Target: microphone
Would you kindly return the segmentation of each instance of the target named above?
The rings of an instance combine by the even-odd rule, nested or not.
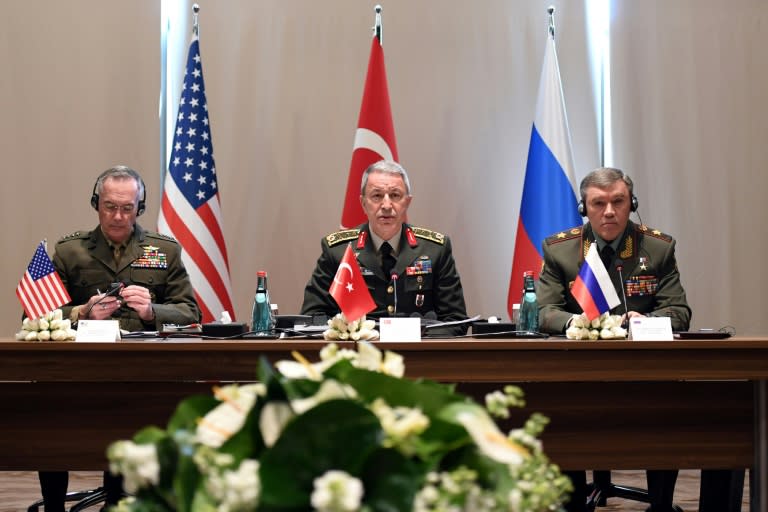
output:
[[[106,298],[110,296],[118,296],[120,291],[125,287],[125,284],[121,282],[114,282],[110,284],[109,290],[105,291],[103,296],[93,303],[89,307],[86,312],[85,317],[87,318],[90,314],[94,306],[102,302]]]
[[[628,323],[628,309],[625,291],[625,289],[622,271],[623,271],[623,260],[616,260],[616,269],[619,275],[620,279],[620,287],[622,292],[624,315],[624,320],[621,326],[623,329]]]
[[[391,280],[393,288],[393,317],[397,315],[398,298],[397,297],[397,287],[398,275],[394,271],[391,275]]]

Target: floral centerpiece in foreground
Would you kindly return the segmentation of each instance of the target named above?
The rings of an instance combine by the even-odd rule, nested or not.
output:
[[[625,339],[627,336],[627,330],[622,327],[622,317],[619,315],[610,315],[608,311],[591,321],[587,318],[585,314],[573,314],[570,325],[566,331],[566,335],[567,339],[584,340],[611,339]]]
[[[328,345],[321,352],[321,361],[312,365],[296,352],[296,361],[280,361],[273,367],[262,358],[258,371],[259,383],[216,388],[213,396],[193,396],[181,402],[165,430],[151,426],[137,433],[131,441],[117,441],[108,448],[111,469],[124,475],[126,490],[134,495],[117,505],[121,511],[362,511],[557,511],[572,485],[544,455],[539,438],[547,419],[535,413],[522,428],[503,435],[490,415],[509,416],[509,406],[524,406],[520,389],[510,385],[487,396],[485,408],[447,386],[430,381],[404,379],[403,357],[391,352],[382,353],[370,343],[360,341],[357,352]]]

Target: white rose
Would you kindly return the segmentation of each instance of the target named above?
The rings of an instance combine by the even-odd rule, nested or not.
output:
[[[67,332],[61,329],[52,330],[50,335],[52,340],[57,341],[63,341],[67,339]]]
[[[74,329],[71,328],[67,329],[67,339],[70,340],[74,340],[76,337],[77,331]]]
[[[31,319],[27,318],[28,321],[26,326],[23,325],[23,328],[28,331],[36,331],[40,330],[39,324],[38,320],[34,319]]]
[[[63,313],[61,309],[55,309],[53,313],[53,319],[56,320],[62,320],[63,318]]]
[[[37,335],[38,334],[37,331],[29,331],[26,336],[25,339],[25,341],[36,341],[38,340]]]
[[[601,317],[596,317],[598,318],[593,319],[590,324],[589,326],[593,328],[593,329],[597,329],[600,328],[601,324]]]
[[[567,339],[580,339],[581,328],[573,325],[566,330],[566,335]]]
[[[627,330],[619,326],[613,329],[614,337],[618,339],[623,339],[627,337]]]
[[[46,330],[42,330],[37,333],[37,339],[40,341],[46,341],[50,340],[51,335],[50,331]]]
[[[48,320],[44,318],[40,318],[38,321],[39,329],[41,331],[49,330],[50,324]]]
[[[22,341],[26,339],[26,338],[29,333],[29,331],[23,330],[24,329],[21,330],[15,334],[15,339],[19,341]]]
[[[590,340],[596,340],[598,339],[600,334],[598,330],[597,329],[593,329],[589,331],[588,338]]]
[[[612,330],[608,328],[604,328],[600,331],[599,335],[601,339],[613,339],[614,335]]]

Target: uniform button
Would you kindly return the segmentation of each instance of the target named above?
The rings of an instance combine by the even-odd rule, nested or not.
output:
[[[394,312],[394,307],[393,305],[389,305],[387,308],[388,313],[390,313],[390,314]]]
[[[389,294],[393,294],[394,288],[391,284],[387,289],[387,293]]]

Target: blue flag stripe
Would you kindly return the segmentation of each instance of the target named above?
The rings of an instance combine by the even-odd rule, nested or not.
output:
[[[564,230],[581,224],[581,219],[577,212],[577,204],[572,187],[561,166],[540,135],[534,123],[532,130],[520,213],[523,223],[532,243],[542,257],[541,241],[559,230]]]

